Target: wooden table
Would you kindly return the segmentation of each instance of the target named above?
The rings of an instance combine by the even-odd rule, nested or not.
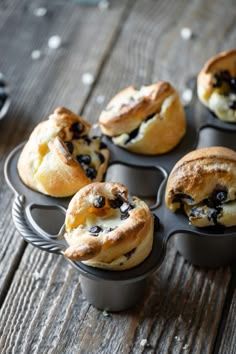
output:
[[[0,69],[5,75],[10,85],[12,102],[8,115],[0,123],[0,169],[1,173],[0,202],[0,353],[109,353],[214,353],[227,354],[236,352],[236,312],[235,269],[231,267],[210,270],[192,266],[176,251],[171,240],[168,244],[168,251],[160,269],[153,274],[150,288],[142,305],[125,312],[107,314],[89,305],[82,295],[77,271],[61,257],[47,253],[25,243],[13,224],[11,213],[13,194],[5,182],[3,172],[5,158],[14,147],[27,138],[35,125],[49,115],[55,107],[63,105],[80,114],[92,123],[96,121],[102,108],[117,91],[131,84],[137,85],[148,84],[161,80],[169,80],[181,93],[188,78],[196,75],[206,60],[222,50],[235,47],[236,37],[236,4],[234,0],[191,0],[170,0],[166,1],[142,0],[130,0],[111,1],[108,9],[100,9],[96,6],[82,6],[75,1],[57,0],[53,1],[37,0],[31,1],[5,0],[0,3]],[[47,40],[54,35],[60,36],[62,43],[58,49],[49,49]],[[184,40],[179,33],[183,27],[189,27],[193,34],[192,39]],[[47,9],[47,13],[40,12],[35,10],[42,7]],[[31,56],[42,55],[37,59]]]

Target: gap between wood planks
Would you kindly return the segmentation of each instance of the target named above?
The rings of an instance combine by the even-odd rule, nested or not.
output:
[[[0,295],[0,310],[2,306],[7,295],[13,279],[14,279],[15,274],[18,269],[18,267],[24,255],[27,245],[28,244],[24,241],[23,241],[20,248],[21,248],[20,252],[19,252],[18,256],[15,256],[13,264],[11,270],[7,275],[6,278],[6,286],[3,287],[3,290],[1,294]]]

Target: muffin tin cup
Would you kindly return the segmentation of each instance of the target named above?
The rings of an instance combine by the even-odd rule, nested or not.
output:
[[[70,199],[68,198],[52,198],[29,189],[22,183],[17,173],[17,163],[23,144],[21,144],[12,151],[5,163],[5,177],[8,184],[15,193],[15,197],[12,208],[12,215],[15,226],[26,241],[42,250],[60,255],[63,255],[67,245],[64,236],[65,231],[64,224],[66,209]],[[88,302],[97,308],[109,311],[122,311],[134,306],[141,302],[148,285],[148,280],[151,275],[161,264],[165,255],[166,245],[166,241],[159,232],[155,232],[152,250],[148,257],[139,265],[131,269],[123,271],[110,271],[88,266],[81,262],[76,262],[66,259],[79,272],[82,291]],[[159,180],[161,181],[162,170],[157,168],[150,167],[150,177],[158,176]],[[131,165],[125,165],[126,173],[130,173],[135,167]],[[160,197],[157,195],[154,199],[154,205],[160,204]],[[115,164],[112,164],[111,171],[107,174],[111,177]],[[139,173],[145,170],[138,169]],[[125,168],[122,164],[120,168]]]
[[[218,120],[197,101],[195,94],[193,103],[186,108],[187,124],[187,131],[185,136],[175,149],[165,154],[157,156],[143,156],[131,153],[114,145],[110,139],[103,137],[103,141],[107,144],[111,154],[109,166],[104,180],[123,183],[127,188],[131,196],[135,195],[146,201],[150,209],[160,220],[159,228],[154,234],[154,241],[151,253],[141,264],[129,270],[123,271],[111,271],[90,267],[81,262],[73,262],[68,260],[77,270],[80,276],[81,287],[84,295],[91,304],[100,309],[111,311],[121,311],[136,305],[142,301],[146,291],[149,277],[159,268],[163,261],[169,239],[174,235],[174,245],[187,261],[194,265],[204,267],[219,267],[228,265],[236,261],[236,253],[232,250],[236,249],[236,227],[224,228],[217,227],[197,228],[188,223],[188,218],[180,211],[173,213],[166,208],[164,198],[166,182],[169,174],[176,162],[188,152],[201,147],[216,146],[224,146],[236,150],[236,143],[235,139],[236,125]],[[11,152],[5,164],[5,177],[7,182],[16,195],[12,209],[13,221],[24,239],[42,250],[62,255],[67,245],[64,236],[64,221],[66,209],[71,198],[53,198],[36,192],[26,187],[21,181],[17,172],[17,163],[23,144],[21,144]]]

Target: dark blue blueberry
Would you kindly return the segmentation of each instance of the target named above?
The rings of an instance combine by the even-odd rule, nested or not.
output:
[[[66,141],[65,144],[66,145],[68,150],[69,150],[70,154],[72,154],[74,149],[73,143],[69,141]]]
[[[91,141],[91,139],[86,135],[85,135],[82,137],[85,143],[87,143],[87,145],[90,145]]]
[[[219,75],[223,81],[228,82],[230,82],[231,78],[230,72],[227,70],[222,70],[219,74]]]
[[[102,153],[98,152],[96,152],[99,159],[102,165],[103,162],[104,164],[105,159],[104,155]]]
[[[227,199],[227,195],[228,195],[227,191],[218,191],[220,192],[216,192],[215,197],[216,200],[221,203],[225,201]]]
[[[128,212],[120,215],[120,219],[123,220],[127,219],[129,217],[129,213]]]
[[[211,209],[211,211],[210,209],[208,213],[207,217],[208,215],[208,220],[212,221],[210,220],[212,220],[215,225],[218,223],[217,220],[218,215],[220,214],[220,210],[218,209]]]
[[[130,210],[134,208],[134,206],[132,204],[125,202],[121,205],[120,210],[120,212],[124,214],[125,213],[126,213]]]
[[[88,167],[86,170],[86,174],[88,178],[93,179],[95,179],[97,175],[97,173],[96,169],[92,167]]]
[[[213,199],[207,198],[209,199],[205,199],[204,198],[203,203],[209,207],[210,208],[214,208],[215,207],[215,203]]]
[[[111,208],[115,209],[120,208],[123,203],[123,199],[122,196],[118,195],[117,198],[113,199],[111,199],[110,198],[109,203],[111,207]]]
[[[106,149],[107,147],[107,145],[103,142],[101,141],[99,148],[100,149]]]
[[[87,154],[79,154],[81,155],[77,155],[76,158],[79,163],[89,165],[91,162],[91,156]]]
[[[93,202],[93,206],[96,208],[101,208],[105,206],[105,197],[101,196],[98,196],[94,198]]]
[[[102,231],[104,230],[99,226],[95,225],[97,226],[92,226],[89,230],[89,231],[92,235],[96,236]]]
[[[158,215],[153,214],[154,224],[154,231],[157,231],[160,227],[160,219],[156,216]]]
[[[230,87],[233,92],[236,92],[236,78],[234,77],[235,78],[231,78],[230,83]]]
[[[193,207],[191,210],[190,214],[188,215],[191,217],[198,217],[196,218],[202,217],[202,211],[201,209],[197,207]]]
[[[223,82],[222,83],[222,79],[220,75],[219,74],[215,74],[214,79],[213,87],[218,88],[216,87],[221,87]]]
[[[70,131],[74,132],[73,133],[73,137],[74,139],[78,139],[83,131],[84,129],[84,127],[82,123],[80,122],[76,122],[72,124],[70,128]]]
[[[230,101],[228,105],[230,109],[235,110],[236,110],[236,101]]]

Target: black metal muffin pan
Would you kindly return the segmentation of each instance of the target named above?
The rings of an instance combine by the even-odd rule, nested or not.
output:
[[[193,265],[208,267],[218,267],[232,264],[236,259],[236,227],[224,228],[215,227],[197,228],[189,224],[187,217],[180,212],[173,213],[166,208],[164,201],[165,187],[168,176],[175,163],[188,152],[201,147],[216,146],[226,146],[236,151],[236,124],[222,122],[213,116],[198,100],[195,93],[194,98],[189,106],[185,107],[187,123],[187,133],[177,147],[168,153],[157,156],[143,156],[131,153],[113,144],[107,137],[103,137],[103,141],[107,144],[111,154],[109,166],[104,181],[113,181],[123,183],[128,189],[131,195],[135,195],[146,201],[150,209],[160,220],[159,228],[154,234],[154,242],[152,252],[143,263],[132,269],[124,271],[108,271],[87,266],[80,262],[68,261],[79,271],[82,290],[87,300],[97,308],[113,311],[120,311],[135,305],[142,300],[149,276],[161,265],[165,256],[167,244],[170,237],[174,236],[176,249]],[[26,241],[43,250],[62,255],[66,247],[66,242],[64,238],[64,221],[66,209],[71,198],[54,198],[43,195],[28,188],[21,182],[17,172],[17,163],[23,144],[21,144],[12,151],[5,162],[5,179],[15,194],[12,210],[13,221],[16,227]]]

